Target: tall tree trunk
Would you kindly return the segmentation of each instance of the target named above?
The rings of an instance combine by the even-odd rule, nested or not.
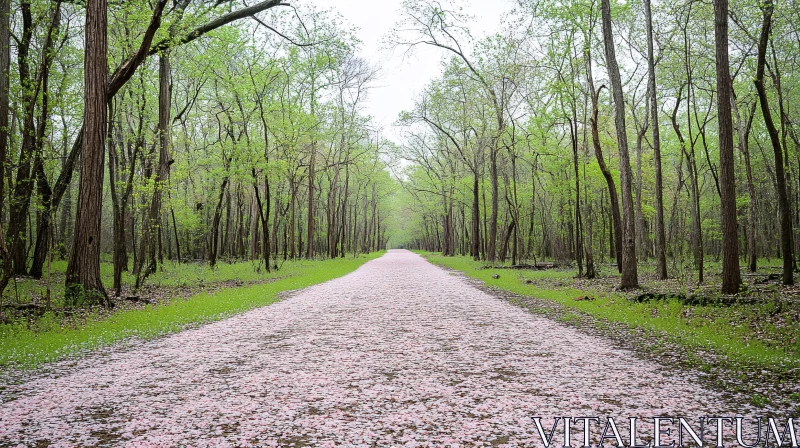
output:
[[[612,218],[612,225],[609,229],[612,236],[610,239],[611,245],[610,256],[616,259],[618,272],[622,272],[622,245],[621,218],[618,195],[614,178],[606,164],[600,143],[598,120],[598,99],[600,90],[594,91],[593,84],[590,73],[590,88],[593,90],[592,95],[592,102],[593,108],[591,121],[591,130],[593,147],[598,164],[602,174],[606,182],[609,193]]]
[[[625,106],[619,69],[616,58],[614,46],[610,4],[609,0],[601,0],[602,24],[605,50],[615,109],[615,121],[619,151],[620,178],[622,197],[622,271],[620,289],[632,289],[639,288],[637,266],[634,206],[632,194],[632,179],[625,118]]]
[[[75,226],[75,232],[65,280],[67,304],[77,305],[84,301],[99,301],[107,305],[111,304],[104,289],[100,275],[100,247],[106,125],[107,118],[106,91],[108,76],[107,51],[107,0],[88,0],[86,7],[84,82],[84,136],[82,140],[81,175],[76,220],[80,225]]]
[[[11,0],[0,0],[0,230],[1,232],[5,214],[5,187],[6,179],[10,179],[9,163],[8,158],[9,134],[9,88],[10,82],[9,78],[10,64],[10,8]],[[4,254],[4,263],[8,256]],[[5,246],[4,240],[2,245]]]
[[[20,85],[22,89],[22,140],[11,197],[8,232],[10,255],[13,261],[13,267],[15,275],[25,275],[27,271],[27,251],[28,241],[27,236],[30,202],[34,184],[32,166],[36,147],[34,114],[37,100],[37,94],[38,86],[34,85],[33,77],[30,72],[30,57],[29,53],[34,27],[30,1],[25,0],[20,3],[23,28],[22,35],[17,46],[18,66]]]
[[[666,250],[666,241],[664,219],[663,192],[663,181],[661,157],[660,131],[658,113],[658,100],[655,70],[655,60],[653,44],[653,31],[651,7],[651,0],[644,0],[644,6],[645,10],[648,54],[648,78],[651,94],[649,101],[651,110],[653,147],[654,153],[656,213],[655,232],[655,256],[657,264],[656,274],[658,279],[663,280],[667,279]]]
[[[609,0],[601,0],[602,25],[605,50],[615,109],[615,121],[619,151],[619,160],[622,201],[622,271],[620,289],[634,289],[639,287],[637,267],[634,205],[632,194],[632,176],[628,146],[625,113],[625,105],[622,88],[622,83],[616,58],[614,46],[610,4]]]
[[[733,130],[731,106],[732,88],[728,50],[728,0],[717,0],[714,2],[715,18],[716,67],[719,132],[721,215],[723,263],[722,282],[722,293],[727,294],[738,294],[740,283],[739,256],[736,199],[735,176],[735,162],[733,150]]]
[[[53,42],[52,37],[60,25],[60,3],[56,3],[51,25],[45,42],[43,59],[40,69],[39,77],[42,96],[38,125],[36,130],[35,145],[34,174],[36,181],[41,209],[37,212],[39,217],[37,228],[37,233],[32,264],[29,274],[36,279],[41,279],[43,275],[43,268],[51,244],[52,198],[52,190],[45,172],[42,154],[50,111],[49,102],[49,75],[51,63]]]
[[[793,271],[794,262],[793,256],[791,210],[789,201],[784,163],[783,150],[779,133],[773,121],[764,82],[764,74],[766,62],[766,53],[770,35],[773,10],[773,0],[764,0],[763,5],[763,23],[758,46],[758,58],[755,82],[762,113],[774,153],[776,186],[779,200],[778,206],[780,217],[781,251],[783,262],[783,284],[790,285],[794,284]],[[738,283],[737,290],[731,293],[738,292]]]

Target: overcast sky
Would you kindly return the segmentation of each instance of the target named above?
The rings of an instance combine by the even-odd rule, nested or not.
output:
[[[440,61],[444,54],[442,50],[429,47],[421,47],[411,56],[404,57],[403,51],[384,49],[383,38],[401,18],[399,12],[401,0],[313,0],[319,7],[337,9],[357,30],[357,34],[362,43],[362,56],[374,66],[380,69],[380,76],[370,92],[365,112],[374,117],[376,123],[384,128],[386,136],[396,140],[397,135],[392,129],[392,124],[402,110],[409,109],[413,104],[413,98],[432,79],[441,73]],[[464,12],[471,15],[476,19],[470,26],[474,37],[478,38],[496,31],[501,27],[502,15],[512,7],[510,0],[456,0],[464,6]]]

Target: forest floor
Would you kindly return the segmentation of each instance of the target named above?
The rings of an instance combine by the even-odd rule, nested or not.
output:
[[[796,286],[784,287],[776,277],[776,267],[764,261],[756,274],[745,274],[742,292],[736,297],[719,296],[720,274],[718,264],[708,263],[705,284],[698,286],[690,274],[665,281],[656,280],[653,266],[640,266],[640,290],[618,291],[619,276],[614,266],[604,266],[602,276],[592,280],[576,277],[576,267],[537,270],[515,269],[500,264],[493,266],[464,257],[444,257],[438,254],[424,253],[425,257],[435,264],[464,273],[480,288],[534,313],[546,316],[585,332],[613,340],[618,346],[630,349],[659,368],[666,366],[676,367],[697,378],[706,386],[722,392],[736,400],[784,413],[800,414],[800,291]]]
[[[68,362],[60,362],[0,392],[0,446],[92,446],[105,445],[148,446],[532,446],[541,444],[532,417],[541,416],[545,424],[557,416],[614,416],[617,420],[658,415],[702,416],[709,415],[759,415],[777,411],[765,403],[754,403],[703,385],[696,374],[669,363],[661,366],[608,338],[580,331],[565,323],[522,309],[479,289],[464,276],[435,267],[420,256],[407,251],[392,251],[346,276],[302,290],[273,305],[131,347]]]

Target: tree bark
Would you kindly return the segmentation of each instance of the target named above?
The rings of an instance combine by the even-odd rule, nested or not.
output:
[[[9,126],[9,88],[10,82],[9,78],[10,64],[10,32],[9,25],[11,0],[0,0],[0,228],[1,230],[5,214],[5,179],[9,179],[8,162]],[[5,255],[3,260],[6,260]]]
[[[82,145],[82,163],[76,219],[75,233],[65,280],[67,303],[74,306],[86,301],[98,301],[106,305],[110,304],[100,276],[100,247],[105,144],[107,115],[106,92],[108,78],[107,57],[107,0],[88,0],[86,8],[84,79],[84,135]]]
[[[656,274],[658,279],[663,280],[668,278],[666,259],[666,241],[664,219],[663,192],[663,181],[661,157],[660,131],[658,113],[658,100],[655,70],[655,58],[654,54],[652,17],[650,0],[644,0],[648,54],[648,77],[651,93],[650,100],[654,157],[656,213],[655,232],[655,256],[657,264]]]
[[[622,273],[620,285],[620,289],[634,289],[639,287],[637,267],[634,206],[632,192],[632,177],[628,147],[625,114],[625,105],[622,88],[622,83],[616,58],[614,46],[610,4],[609,0],[601,0],[602,25],[605,50],[615,109],[615,121],[619,150],[620,177],[622,197]]]
[[[51,244],[52,198],[52,191],[44,169],[42,153],[50,111],[49,102],[49,73],[52,60],[53,34],[57,32],[60,25],[60,3],[56,2],[51,24],[45,41],[43,58],[38,77],[40,81],[39,88],[42,94],[39,119],[36,131],[35,144],[34,175],[36,180],[41,209],[38,213],[39,218],[37,228],[37,233],[32,264],[29,274],[36,279],[41,279],[43,275],[43,268]]]
[[[28,242],[27,235],[31,196],[33,191],[34,181],[32,169],[34,154],[36,149],[34,116],[37,99],[38,89],[30,72],[30,57],[29,53],[34,27],[30,1],[21,1],[20,7],[23,29],[17,48],[19,79],[22,90],[22,139],[15,177],[11,194],[8,234],[10,255],[13,261],[13,270],[16,275],[27,275],[27,250]]]
[[[617,266],[618,272],[622,272],[622,245],[621,218],[618,194],[614,178],[607,166],[600,143],[598,117],[599,119],[599,95],[604,86],[596,90],[594,86],[591,64],[591,54],[587,52],[587,69],[586,67],[588,85],[590,90],[592,105],[592,114],[590,120],[592,142],[595,155],[600,169],[608,187],[611,208],[612,220],[612,225],[609,230],[611,234],[610,243],[610,257],[615,258]]]
[[[763,7],[763,23],[759,41],[757,69],[755,84],[763,117],[770,139],[773,150],[775,162],[775,177],[778,196],[778,207],[780,216],[781,252],[783,263],[783,284],[791,286],[794,282],[793,274],[794,258],[792,240],[792,228],[790,203],[788,195],[783,153],[780,135],[773,121],[764,82],[764,74],[766,62],[766,53],[770,35],[772,15],[774,6],[772,0],[764,0]]]
[[[714,3],[715,17],[716,69],[719,131],[721,214],[723,263],[722,282],[722,294],[738,294],[740,283],[738,236],[737,221],[735,175],[735,162],[733,150],[733,131],[731,105],[732,88],[730,72],[728,49],[728,0],[716,0]]]

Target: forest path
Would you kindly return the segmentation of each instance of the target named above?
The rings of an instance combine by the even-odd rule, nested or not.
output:
[[[659,373],[659,366],[634,357],[630,351],[613,348],[611,343],[517,308],[472,286],[464,278],[431,265],[421,257],[408,251],[393,251],[344,277],[306,289],[281,302],[222,321],[101,356],[91,356],[72,367],[65,362],[60,374],[37,378],[10,388],[15,398],[0,405],[0,446],[49,442],[57,446],[250,446],[394,446],[409,443],[413,446],[529,446],[540,439],[530,417],[539,414],[548,423],[555,416],[615,416],[627,428],[627,416],[683,415],[697,417],[724,410],[719,396],[678,375]],[[577,441],[583,434],[575,427],[573,436]]]

